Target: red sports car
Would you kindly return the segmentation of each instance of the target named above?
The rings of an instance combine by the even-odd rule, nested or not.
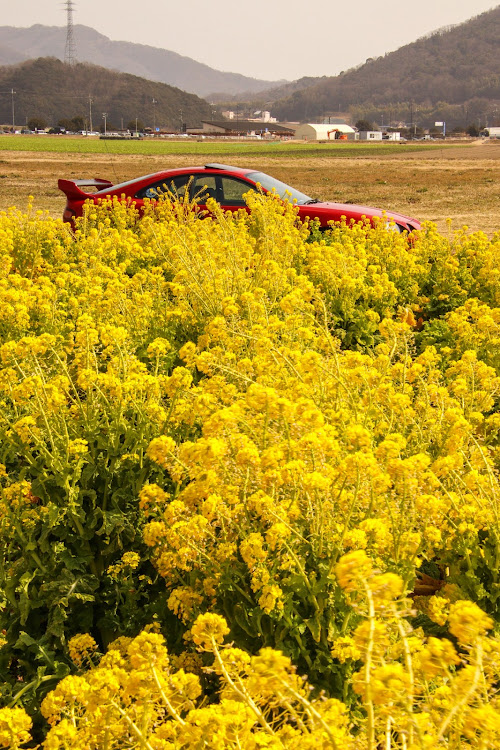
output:
[[[114,197],[132,202],[140,212],[146,200],[156,200],[165,192],[182,199],[189,190],[189,198],[195,200],[201,209],[205,208],[206,198],[213,197],[224,209],[234,211],[246,207],[243,196],[250,190],[260,190],[264,192],[274,192],[281,197],[297,204],[299,219],[318,219],[321,228],[327,229],[330,221],[339,221],[343,216],[347,222],[360,221],[365,217],[371,221],[382,218],[392,223],[396,230],[411,232],[422,227],[417,220],[401,214],[363,206],[320,201],[312,198],[276,179],[259,171],[213,163],[203,166],[166,170],[114,185],[110,181],[98,179],[69,181],[60,178],[58,187],[66,194],[67,202],[63,215],[63,220],[72,224],[76,218],[82,216],[84,201],[90,200],[96,203]],[[83,192],[84,187],[96,189],[93,193]]]

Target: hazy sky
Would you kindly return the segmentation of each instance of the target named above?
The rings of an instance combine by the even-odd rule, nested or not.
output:
[[[269,80],[294,79],[304,76],[334,75],[375,56],[394,50],[440,27],[461,22],[498,5],[497,0],[422,0],[404,3],[399,0],[269,0],[252,0],[231,2],[202,0],[142,0],[74,0],[73,22],[92,27],[111,39],[141,43],[174,51],[221,70]],[[27,27],[37,23],[59,27],[67,24],[64,0],[3,0],[0,25]]]

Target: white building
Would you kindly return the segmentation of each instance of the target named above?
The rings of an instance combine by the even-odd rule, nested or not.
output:
[[[258,110],[253,113],[254,117],[250,119],[262,122],[266,122],[275,123],[277,122],[277,118],[271,116],[271,113],[268,111],[262,111]]]
[[[500,127],[490,127],[488,129],[490,139],[491,138],[500,139]]]
[[[278,118],[272,117],[270,111],[263,111],[259,110],[253,113],[254,117],[250,118],[250,121],[276,123]],[[222,112],[223,117],[227,119],[232,120],[238,119],[234,111],[229,110]],[[241,115],[239,119],[243,119]]]
[[[359,131],[359,140],[376,141],[382,141],[382,131]]]
[[[356,130],[344,123],[332,123],[328,124],[318,123],[309,123],[300,125],[296,128],[294,138],[299,140],[312,141],[324,141],[347,140],[348,136],[354,134]]]

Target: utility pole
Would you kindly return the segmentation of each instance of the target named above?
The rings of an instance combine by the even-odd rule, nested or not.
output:
[[[73,9],[75,6],[74,0],[65,0],[65,6],[67,14],[67,31],[65,49],[65,63],[72,65],[76,62],[76,50],[73,29]]]
[[[102,116],[104,120],[104,135],[108,134],[107,133],[107,119],[108,113],[106,112],[105,111],[102,115]]]
[[[89,95],[89,132],[91,133],[93,132],[92,117],[92,104],[93,100],[91,95]]]
[[[0,92],[0,94],[5,95],[10,95],[11,97],[12,122],[12,127],[15,132],[15,114],[14,95],[17,93],[13,88],[9,91],[4,91]]]
[[[153,134],[157,133],[156,132],[156,104],[159,102],[153,97],[152,101],[153,109]]]

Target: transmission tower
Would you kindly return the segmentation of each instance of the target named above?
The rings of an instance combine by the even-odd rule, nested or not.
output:
[[[65,0],[64,5],[66,9],[67,17],[67,31],[65,49],[65,63],[72,65],[76,62],[76,49],[73,28],[73,9],[75,6],[74,0]]]

